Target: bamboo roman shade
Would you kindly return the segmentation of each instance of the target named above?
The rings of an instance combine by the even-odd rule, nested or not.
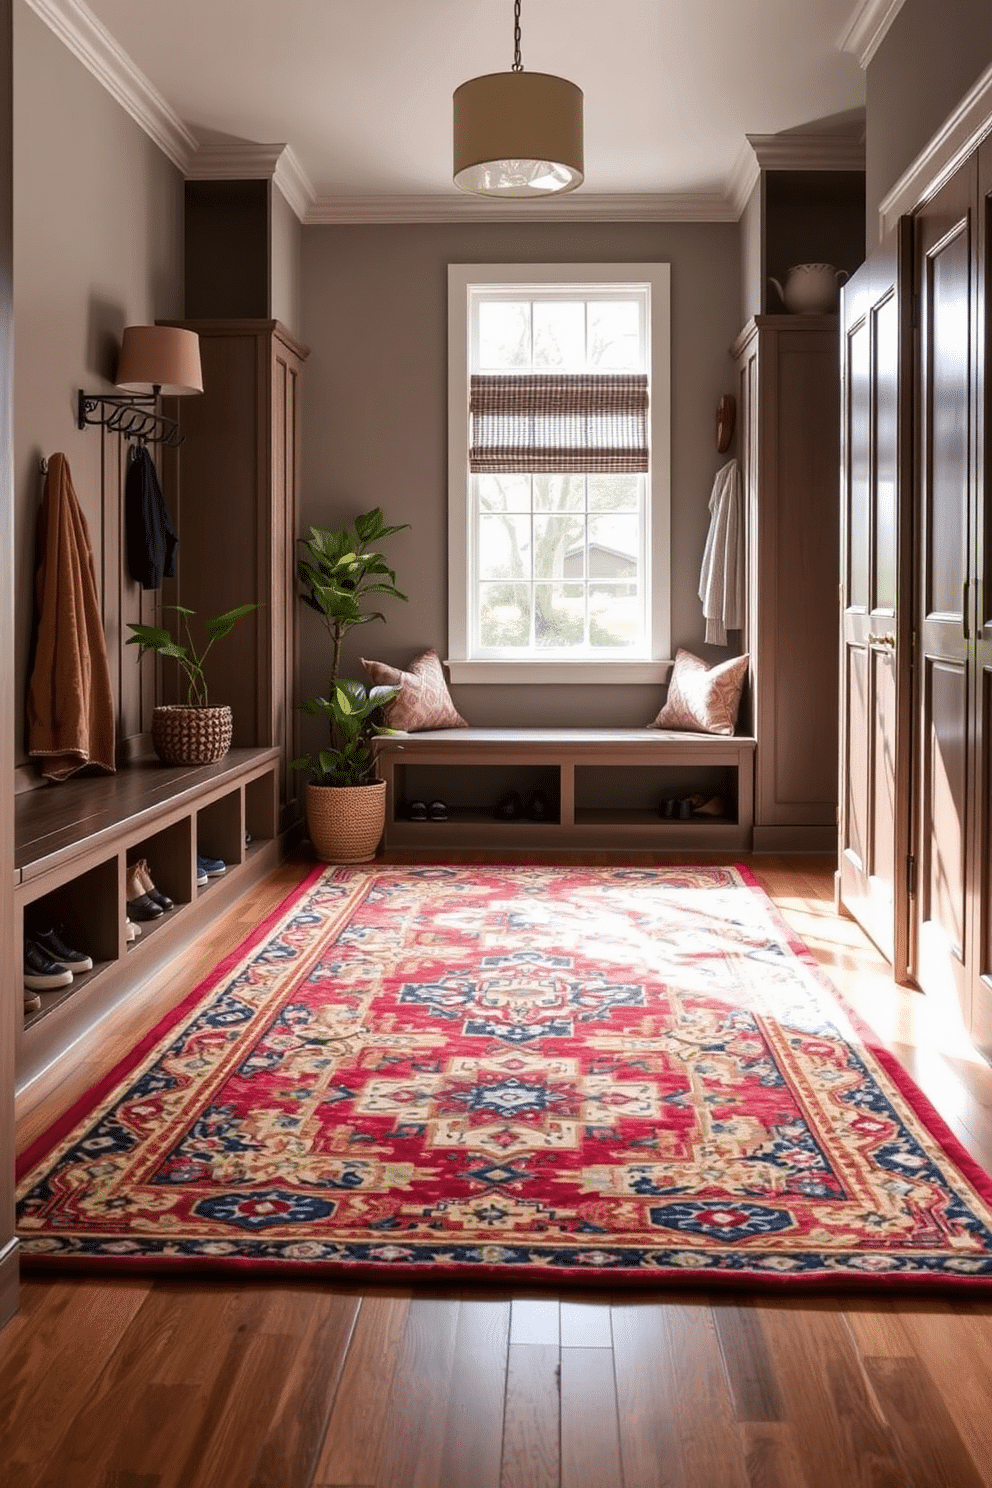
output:
[[[601,474],[646,472],[648,468],[648,387],[646,374],[478,374],[470,377],[470,466],[471,473],[526,473]]]

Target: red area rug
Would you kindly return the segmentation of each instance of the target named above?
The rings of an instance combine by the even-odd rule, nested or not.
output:
[[[399,866],[319,871],[21,1162],[17,1226],[26,1261],[114,1266],[248,1268],[284,1273],[560,1282],[848,1283],[975,1286],[992,1278],[992,1187],[895,1062],[870,1044],[750,876],[741,869]]]

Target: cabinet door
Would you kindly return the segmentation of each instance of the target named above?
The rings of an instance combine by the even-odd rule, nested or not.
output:
[[[910,493],[910,382],[907,359],[911,344],[911,277],[912,224],[908,218],[851,280],[844,293],[842,329],[842,524],[841,591],[842,620],[839,898],[893,964],[897,979],[907,976],[909,964],[909,901],[906,882],[909,847],[909,794],[897,788],[910,774],[909,653],[910,608],[902,592],[909,580],[911,514],[904,505]]]
[[[975,302],[973,267],[977,166],[973,156],[919,212],[916,218],[915,269],[920,325],[917,414],[916,499],[919,546],[917,616],[919,664],[916,681],[918,744],[916,795],[919,877],[917,905],[918,979],[923,989],[957,1004],[966,1027],[970,1021],[970,993],[967,948],[971,931],[966,858],[968,830],[970,706],[969,530],[974,494],[973,443]]]
[[[979,454],[976,481],[977,505],[972,559],[974,635],[973,756],[974,762],[969,859],[972,866],[970,899],[973,909],[973,931],[970,954],[971,976],[971,1035],[978,1048],[992,1058],[992,420],[989,405],[992,387],[987,366],[992,345],[992,140],[986,140],[979,150],[978,279],[978,366],[976,448]]]

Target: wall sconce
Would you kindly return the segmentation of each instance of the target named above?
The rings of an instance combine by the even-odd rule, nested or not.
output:
[[[194,332],[177,326],[127,326],[124,330],[115,386],[122,391],[114,394],[89,394],[80,389],[78,397],[78,426],[81,430],[88,424],[99,425],[141,443],[161,443],[170,447],[177,447],[182,440],[177,419],[168,418],[157,410],[159,396],[182,396],[203,391],[198,335]]]

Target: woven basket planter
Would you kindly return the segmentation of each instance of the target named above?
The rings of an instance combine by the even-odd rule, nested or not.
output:
[[[160,760],[167,764],[190,765],[215,763],[225,756],[231,745],[233,725],[231,710],[228,705],[213,705],[202,707],[183,705],[163,705],[153,708],[152,737],[155,750]]]
[[[310,840],[316,854],[322,861],[334,863],[355,863],[373,860],[381,838],[385,822],[385,781],[376,781],[368,785],[350,786],[321,786],[310,783],[307,787],[307,821]]]

